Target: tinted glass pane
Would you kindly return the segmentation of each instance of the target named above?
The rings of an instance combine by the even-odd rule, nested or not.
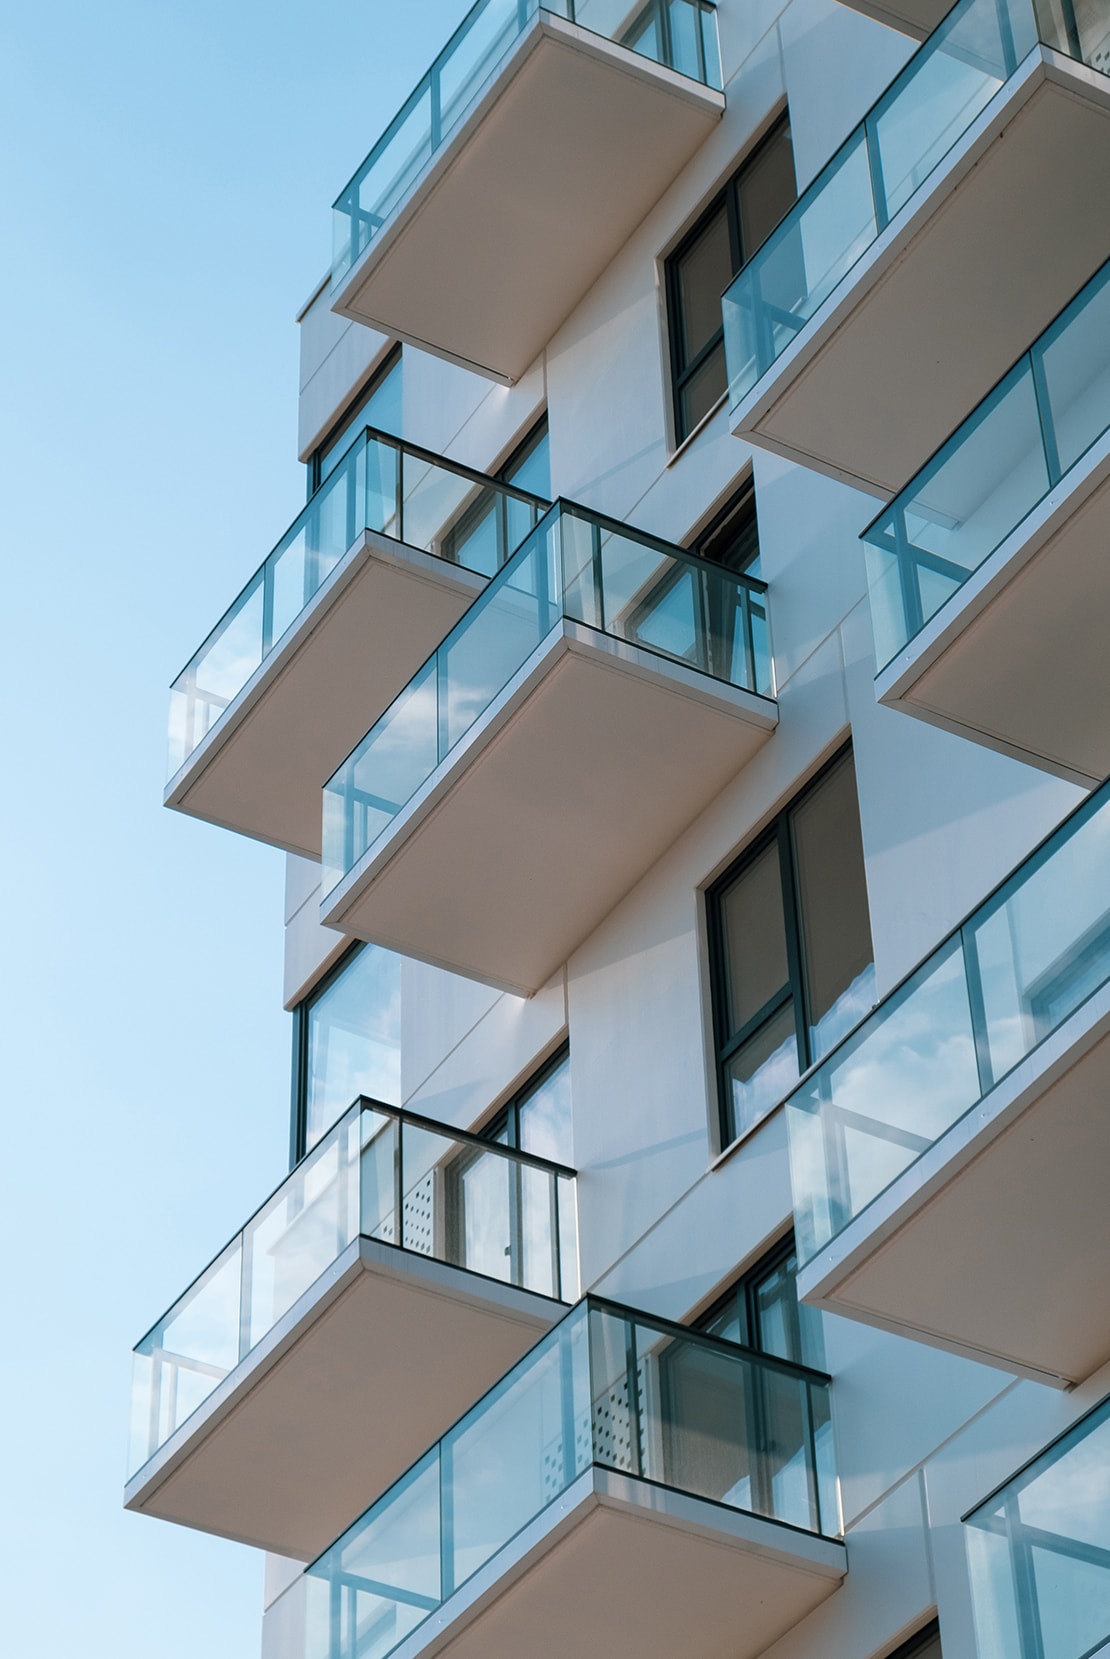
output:
[[[683,387],[680,402],[680,439],[690,433],[724,395],[727,390],[727,371],[723,339]]]
[[[756,1344],[762,1351],[796,1362],[822,1369],[825,1362],[820,1316],[815,1310],[799,1304],[796,1289],[797,1255],[791,1251],[753,1286],[757,1322]]]
[[[854,767],[847,757],[806,796],[792,816],[810,1029],[814,1058],[825,1052],[869,1010],[875,1000],[872,949]]]
[[[722,328],[721,296],[733,275],[726,208],[723,203],[689,248],[680,256],[677,267],[681,330],[682,363],[688,364]]]
[[[743,259],[749,260],[794,202],[797,196],[790,129],[785,122],[755,154],[742,173],[738,182]],[[720,297],[723,287],[717,293],[717,317],[721,318]]]
[[[540,428],[526,442],[504,470],[504,480],[517,488],[547,500],[551,493],[549,432],[545,418]]]
[[[400,1104],[400,1038],[401,958],[376,946],[367,945],[355,955],[335,980],[308,1009],[306,1100],[307,1146],[311,1146],[360,1094],[392,1104]]]
[[[342,456],[355,434],[365,426],[371,426],[395,436],[402,436],[402,359],[399,354],[381,379],[375,383],[363,402],[355,407],[339,432],[320,453],[318,482],[322,483]]]
[[[761,579],[758,531],[754,489],[746,488],[722,517],[696,544],[696,550],[700,555],[733,571],[747,573]]]
[[[722,896],[721,912],[726,964],[730,1031],[740,1031],[783,988],[788,979],[788,962],[778,847],[773,843],[754,859]]]
[[[734,1138],[753,1126],[788,1094],[798,1078],[797,1042],[793,1005],[789,1003],[765,1025],[732,1057],[726,1068],[726,1082],[730,1120],[730,1137]]]
[[[564,1057],[562,1061],[548,1072],[519,1102],[519,1138],[521,1151],[570,1166],[572,1162],[571,1109],[569,1057]]]

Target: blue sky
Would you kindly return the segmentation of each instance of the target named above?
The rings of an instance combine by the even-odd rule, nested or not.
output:
[[[4,219],[0,268],[0,466],[3,470],[3,869],[0,1007],[6,1152],[0,1220],[0,1566],[5,1652],[43,1659],[241,1659],[258,1651],[262,1558],[251,1551],[121,1511],[130,1347],[282,1177],[287,1153],[290,1030],[281,1002],[281,855],[161,809],[168,683],[303,503],[304,474],[296,459],[297,312],[330,258],[330,202],[466,9],[465,0],[363,0],[358,8],[275,0],[264,7],[207,0],[44,0],[0,9],[0,187]]]

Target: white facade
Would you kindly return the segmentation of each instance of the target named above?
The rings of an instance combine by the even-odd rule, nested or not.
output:
[[[790,1229],[794,1207],[784,1111],[774,1110],[730,1147],[722,1147],[711,1006],[706,889],[849,738],[855,762],[878,1000],[884,999],[1085,797],[1079,786],[879,703],[861,532],[876,513],[875,497],[735,437],[722,401],[681,446],[674,440],[664,263],[706,204],[784,109],[788,110],[800,194],[916,49],[918,41],[833,0],[719,0],[724,112],[515,384],[505,385],[406,343],[402,351],[403,441],[491,475],[544,412],[549,422],[552,493],[685,547],[746,478],[755,478],[761,561],[772,617],[778,727],[610,910],[537,994],[519,998],[413,959],[403,961],[399,1107],[462,1130],[479,1128],[568,1039],[582,1289],[678,1323],[701,1313]],[[1066,1389],[841,1315],[822,1314],[847,1560],[844,1580],[762,1651],[770,1659],[885,1659],[937,1616],[945,1659],[996,1659],[975,1641],[964,1516],[1110,1392],[1110,1365]],[[326,282],[301,313],[300,443],[306,461],[388,354],[392,337],[334,314]],[[287,873],[285,994],[294,1009],[352,943],[320,922],[320,865],[291,854]],[[304,1659],[298,1602],[301,1562],[269,1557],[264,1659]],[[447,1638],[416,1631],[399,1652],[440,1651]],[[508,1622],[515,1652],[540,1651],[530,1632]],[[1104,1297],[1089,1318],[1105,1322]],[[577,1645],[594,1652],[588,1627]]]

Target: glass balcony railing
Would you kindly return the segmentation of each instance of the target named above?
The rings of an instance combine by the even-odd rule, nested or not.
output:
[[[829,1379],[816,1372],[590,1298],[584,1300],[308,1570],[305,1659],[382,1659],[594,1464],[818,1534],[833,1536],[840,1531],[829,1409]]]
[[[734,408],[758,382],[922,185],[1038,42],[1092,65],[1110,37],[1110,0],[959,0],[731,284],[723,300],[730,401]]]
[[[1110,266],[1108,262],[919,473],[864,531],[877,668],[885,667],[1057,485],[1110,428]]]
[[[1110,1654],[1110,1403],[1106,1401],[966,1519],[978,1659],[1095,1659]]]
[[[341,280],[408,195],[426,165],[463,121],[497,68],[539,12],[560,17],[719,91],[722,83],[714,0],[649,0],[629,17],[630,5],[622,0],[478,0],[334,204],[333,285]]]
[[[129,1476],[141,1468],[360,1235],[558,1300],[573,1301],[579,1295],[574,1171],[376,1102],[360,1100],[340,1120],[134,1350]]]
[[[363,532],[376,532],[488,576],[501,567],[551,504],[372,429],[361,432],[171,687],[169,777],[179,770],[290,627]]]
[[[805,1079],[786,1103],[799,1259],[809,1261],[1110,979],[1110,785],[1092,796],[945,942]]]
[[[323,885],[325,896],[346,875],[480,717],[552,629],[564,616],[769,699],[773,690],[765,585],[566,502],[556,504],[324,788]]]

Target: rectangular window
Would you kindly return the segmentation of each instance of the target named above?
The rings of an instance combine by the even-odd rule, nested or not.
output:
[[[727,389],[721,297],[728,286],[797,199],[789,120],[784,116],[733,176],[666,262],[666,283],[676,438],[680,443],[711,410]]]
[[[292,1163],[302,1158],[360,1095],[395,1106],[401,1103],[400,1053],[401,1041],[401,958],[393,953],[370,944],[354,947],[295,1011]]]
[[[402,435],[402,349],[398,344],[367,386],[341,417],[307,462],[308,492],[310,497],[328,477],[360,430],[368,426],[398,437]]]
[[[823,1370],[825,1361],[820,1313],[799,1303],[796,1291],[797,1257],[794,1236],[791,1232],[695,1323],[695,1328],[791,1362]]]
[[[496,1115],[480,1132],[486,1138],[530,1154],[569,1166],[572,1162],[572,1142],[570,1096],[569,1047],[563,1046]]]
[[[831,1049],[874,1005],[874,968],[854,766],[850,749],[837,756],[712,888],[708,896],[715,1026],[723,1136],[726,1144],[753,1127],[789,1093],[802,1071]]]
[[[519,547],[534,525],[536,515],[528,503],[508,497],[492,499],[487,495],[461,513],[459,520],[444,534],[442,548],[444,557],[491,577]],[[498,480],[545,502],[550,500],[550,473],[548,427],[546,415],[530,432],[495,476]]]

